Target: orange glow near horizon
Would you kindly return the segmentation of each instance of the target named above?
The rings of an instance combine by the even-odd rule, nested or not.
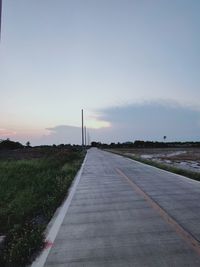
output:
[[[16,132],[14,131],[2,128],[0,128],[0,137],[3,136],[3,137],[8,136],[15,136],[16,134]]]
[[[100,120],[97,118],[89,118],[88,120],[87,118],[86,124],[88,128],[94,129],[98,129],[111,127],[111,126],[110,122],[106,121]]]
[[[12,138],[17,139],[28,138],[32,138],[39,137],[46,134],[46,130],[44,129],[26,129],[25,128],[19,129],[13,130],[15,129],[10,129],[0,128],[0,139]]]

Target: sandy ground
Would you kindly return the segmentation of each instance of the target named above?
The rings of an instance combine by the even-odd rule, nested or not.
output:
[[[122,150],[124,154],[129,155],[139,156],[144,159],[147,159],[173,166],[184,169],[197,172],[200,172],[200,148],[163,148],[161,149],[126,149]]]

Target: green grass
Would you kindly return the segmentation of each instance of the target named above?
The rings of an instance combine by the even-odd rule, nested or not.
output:
[[[0,267],[7,266],[22,267],[31,260],[32,256],[38,249],[42,247],[44,238],[43,233],[46,226],[57,208],[61,203],[65,197],[68,189],[83,160],[84,155],[81,151],[57,150],[54,153],[46,154],[41,159],[17,160],[0,160],[0,235],[5,235],[6,237],[3,247],[0,251]]]
[[[200,181],[200,173],[187,170],[171,166],[161,163],[153,161],[148,159],[144,159],[138,156],[132,155],[127,155],[122,152],[112,149],[113,150],[108,150],[106,151],[121,155],[125,157],[130,158],[139,162],[145,163],[145,164],[156,167],[160,169],[161,169],[177,174],[181,175],[194,180]]]

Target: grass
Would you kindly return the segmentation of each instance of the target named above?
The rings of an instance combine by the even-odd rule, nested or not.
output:
[[[58,149],[50,153],[44,153],[44,156],[38,159],[8,160],[0,160],[0,235],[6,235],[3,245],[0,249],[0,266],[21,267],[30,262],[34,255],[43,245],[44,238],[43,233],[46,226],[57,208],[61,203],[65,197],[68,189],[83,160],[84,154],[79,151],[70,149],[64,150]]]
[[[152,166],[177,174],[181,175],[194,180],[200,181],[200,173],[187,170],[171,166],[161,163],[153,161],[148,159],[144,159],[138,156],[132,155],[127,155],[122,152],[113,149],[109,149],[108,152],[110,152],[121,155],[125,157],[130,158],[132,159],[146,164]]]

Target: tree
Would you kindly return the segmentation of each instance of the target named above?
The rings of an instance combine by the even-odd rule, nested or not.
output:
[[[0,149],[12,149],[10,150],[15,149],[19,149],[24,147],[21,143],[12,141],[9,139],[5,140],[2,140],[0,143]]]
[[[30,147],[30,141],[27,141],[26,144],[27,147]]]

